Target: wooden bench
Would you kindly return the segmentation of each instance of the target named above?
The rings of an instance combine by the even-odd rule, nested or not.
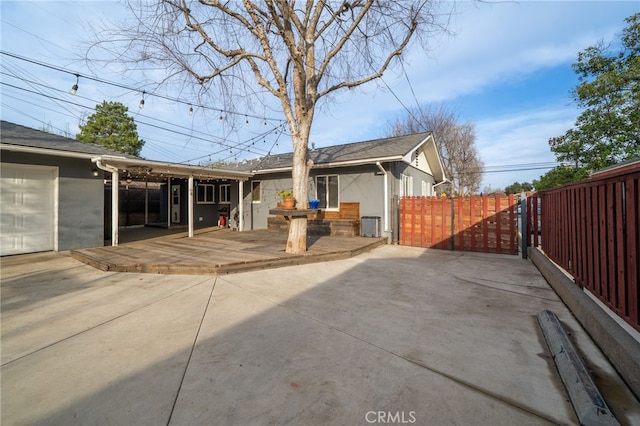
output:
[[[338,211],[332,211],[320,210],[315,214],[308,215],[308,235],[335,236],[360,236],[360,210],[359,202],[345,202],[341,203]],[[282,232],[288,232],[289,223],[283,215],[268,217],[268,230]]]

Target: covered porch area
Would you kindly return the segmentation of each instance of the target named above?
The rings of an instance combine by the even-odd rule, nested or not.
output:
[[[134,182],[160,182],[164,187],[165,196],[162,205],[165,219],[162,223],[153,225],[171,228],[185,229],[189,238],[194,237],[196,207],[199,211],[217,209],[218,214],[224,214],[227,221],[234,209],[237,214],[236,230],[243,231],[243,187],[242,183],[251,177],[252,173],[154,161],[117,156],[103,155],[91,159],[98,168],[111,174],[110,216],[110,238],[111,246],[119,246],[121,228],[119,205],[120,184]],[[145,196],[145,225],[149,224],[147,219],[148,199]],[[237,194],[231,194],[231,182],[236,182]]]

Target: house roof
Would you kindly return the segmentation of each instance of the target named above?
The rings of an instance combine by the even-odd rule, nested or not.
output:
[[[25,152],[53,155],[68,157],[85,158],[89,159],[98,155],[113,155],[124,156],[130,158],[135,158],[114,150],[108,149],[97,144],[85,143],[66,137],[53,134],[1,120],[0,123],[0,147],[7,150]]]
[[[432,134],[427,132],[408,135],[384,138],[366,141],[326,147],[309,150],[309,157],[313,162],[315,167],[342,166],[365,164],[373,164],[377,162],[398,161],[425,143]],[[261,173],[279,171],[285,171],[291,168],[293,153],[284,153],[265,156],[255,160],[247,161],[238,164],[237,169]]]
[[[76,140],[0,120],[0,149],[5,150],[66,157],[81,158],[93,161],[100,168],[107,171],[117,170],[137,178],[161,180],[167,177],[187,177],[192,176],[200,178],[247,180],[252,174],[248,172],[217,169],[175,163],[147,160],[102,147],[100,145],[81,142]]]

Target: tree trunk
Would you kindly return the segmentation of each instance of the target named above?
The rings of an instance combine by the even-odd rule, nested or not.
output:
[[[294,147],[292,169],[293,191],[297,205],[295,206],[299,209],[306,209],[308,186],[308,179],[310,166],[307,162],[307,152],[309,133],[308,128],[293,136],[293,145]],[[286,253],[296,254],[305,252],[307,249],[307,221],[306,217],[296,218],[292,217],[290,223],[288,238],[286,248]]]

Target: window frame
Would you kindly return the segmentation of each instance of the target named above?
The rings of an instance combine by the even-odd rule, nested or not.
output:
[[[412,197],[413,195],[413,176],[402,173],[401,172],[400,187],[400,197]]]
[[[228,183],[218,184],[218,204],[231,204],[231,184]]]
[[[207,183],[198,183],[196,190],[196,204],[215,204],[215,184]],[[211,193],[211,200],[207,200],[207,193],[206,188],[212,188]],[[200,188],[203,188],[204,194],[204,200],[200,200]]]
[[[251,199],[252,203],[261,203],[262,201],[263,196],[262,191],[262,181],[260,180],[253,180],[250,185],[251,195]],[[257,184],[258,188],[258,193],[259,195],[257,201],[254,197],[254,190],[255,192],[254,184]]]
[[[336,174],[330,174],[326,175],[319,175],[315,176],[316,195],[316,199],[320,199],[320,208],[326,211],[339,211],[340,205],[340,175]],[[329,184],[329,177],[337,177],[337,204],[334,208],[329,206],[330,197]],[[324,202],[326,207],[322,207],[324,201],[319,197],[318,190],[318,179],[325,178],[325,185],[326,191],[325,198]]]

